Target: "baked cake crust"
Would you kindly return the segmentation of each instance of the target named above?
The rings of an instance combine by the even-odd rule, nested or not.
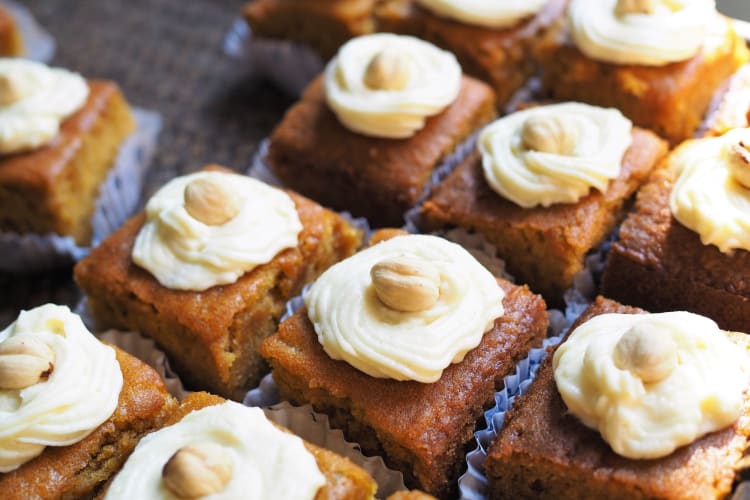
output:
[[[5,57],[15,57],[22,56],[25,51],[22,36],[14,18],[10,12],[4,8],[0,6],[0,56]]]
[[[403,224],[403,214],[416,203],[433,171],[454,149],[495,116],[493,92],[487,85],[471,78],[463,77],[461,90],[455,102],[440,114],[428,119],[424,128],[411,138],[402,140],[372,138],[352,132],[342,125],[326,103],[322,77],[318,77],[307,89],[298,103],[292,106],[272,134],[266,161],[275,174],[289,187],[326,205],[339,210],[348,210],[358,216],[365,216],[375,226],[398,226]]]
[[[532,56],[532,48],[539,35],[563,14],[567,0],[550,0],[540,13],[529,19],[520,22],[517,26],[503,29],[494,29],[468,24],[438,16],[410,0],[387,0],[376,8],[376,18],[379,31],[411,35],[426,40],[454,53],[457,57],[465,73],[488,83],[495,90],[498,106],[503,106],[520,87],[536,72],[537,66]]]
[[[587,57],[573,44],[565,18],[558,19],[556,28],[550,30],[537,46],[536,56],[543,68],[543,86],[551,98],[564,101],[578,101],[600,106],[618,108],[638,126],[651,129],[674,144],[691,137],[701,122],[715,91],[721,83],[750,58],[746,41],[735,32],[728,19],[723,18],[712,24],[712,31],[701,52],[689,60],[656,67],[633,65],[617,65],[593,60]]]
[[[341,45],[352,38],[374,32],[373,10],[378,0],[253,0],[244,7],[243,13],[254,34],[262,38],[278,39],[298,42],[309,46],[325,60],[334,56]]]
[[[667,144],[649,131],[633,128],[633,143],[625,154],[620,176],[611,183],[605,194],[592,189],[590,194],[573,204],[556,204],[549,207],[522,208],[493,191],[485,180],[478,151],[470,156],[433,190],[420,212],[421,226],[430,230],[454,225],[479,232],[498,249],[500,256],[505,259],[508,270],[520,282],[528,283],[533,290],[544,295],[547,301],[554,304],[561,303],[563,292],[572,285],[575,274],[582,269],[586,253],[604,240],[622,219],[628,200],[648,177],[649,173],[667,151]]]
[[[620,228],[619,239],[611,247],[602,280],[602,293],[620,302],[639,306],[651,311],[686,310],[707,316],[717,322],[721,328],[736,331],[747,331],[750,324],[750,252],[738,249],[731,254],[724,254],[713,245],[703,245],[698,234],[679,223],[673,216],[669,207],[669,198],[678,174],[678,166],[670,154],[653,173],[649,181],[638,194],[634,213],[630,214]]]
[[[161,378],[151,367],[115,347],[117,360],[120,365],[124,380],[117,408],[112,416],[84,439],[73,445],[62,447],[47,447],[42,454],[14,471],[0,475],[0,497],[6,500],[24,500],[32,498],[90,498],[122,465],[144,435],[162,426],[177,408],[178,403],[167,391]]]
[[[0,156],[0,230],[27,233],[71,235],[79,245],[88,245],[92,234],[91,222],[100,184],[105,180],[114,162],[122,142],[133,130],[135,126],[129,107],[116,84],[104,81],[89,81],[90,93],[85,105],[77,112],[62,122],[60,132],[50,144],[30,152]]]
[[[495,391],[502,387],[503,379],[532,348],[540,345],[547,328],[546,306],[541,297],[533,294],[527,288],[499,281],[506,294],[503,301],[505,313],[484,336],[478,347],[468,353],[463,361],[446,368],[440,380],[431,384],[370,377],[342,361],[333,360],[325,353],[303,308],[280,325],[278,332],[264,341],[259,350],[272,366],[274,378],[283,398],[297,404],[311,403],[317,410],[328,414],[334,427],[342,428],[351,440],[358,442],[366,453],[383,454],[387,464],[405,473],[407,485],[419,488],[440,497],[449,495],[455,487],[458,474],[463,466],[464,446],[471,441],[477,420],[481,418],[483,409],[492,403]]]
[[[138,331],[153,338],[168,355],[173,366],[187,385],[196,388],[203,388],[230,398],[241,399],[247,390],[256,384],[267,369],[257,352],[258,343],[276,330],[277,323],[284,311],[286,301],[299,293],[304,285],[315,278],[332,264],[354,253],[361,243],[362,233],[338,215],[292,192],[287,192],[296,205],[303,227],[298,239],[298,247],[281,251],[273,260],[246,273],[235,283],[213,287],[203,292],[172,290],[162,286],[149,272],[132,263],[131,252],[135,239],[146,218],[142,213],[129,220],[75,267],[75,278],[88,296],[88,304],[98,327]]]
[[[721,498],[730,491],[738,462],[747,446],[750,433],[750,394],[746,393],[743,414],[734,426],[709,434],[663,458],[648,460],[630,460],[615,454],[597,432],[586,427],[568,412],[554,384],[551,353],[543,363],[531,386],[506,415],[504,425],[489,450],[484,467],[490,482],[489,498],[612,499],[680,498]],[[577,321],[573,328],[596,315],[613,312],[631,314],[645,312],[599,297]],[[747,348],[750,344],[746,335],[737,335],[732,338]]]
[[[315,500],[368,500],[372,499],[377,489],[377,485],[367,472],[346,458],[330,451],[303,440],[305,447],[314,457],[321,472],[325,478],[326,482],[317,493]],[[189,394],[182,402],[178,410],[167,425],[175,424],[191,412],[224,403],[225,399],[206,393],[199,393]]]

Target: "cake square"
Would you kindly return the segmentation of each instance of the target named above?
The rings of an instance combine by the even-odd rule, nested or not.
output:
[[[341,45],[351,38],[373,32],[374,28],[373,10],[378,0],[318,0],[314,1],[304,0],[253,0],[244,7],[244,15],[253,32],[253,36],[264,38],[286,40],[301,43],[311,48],[325,60],[333,56]]]
[[[0,496],[8,500],[36,498],[92,498],[99,489],[122,465],[144,435],[163,426],[178,407],[178,403],[167,391],[162,379],[153,369],[134,357],[115,347],[116,356],[124,379],[117,408],[112,416],[81,441],[68,446],[58,447],[47,447],[42,454],[10,473],[0,473]]]
[[[296,404],[311,403],[316,410],[329,414],[333,427],[342,428],[349,439],[358,442],[366,453],[382,454],[387,464],[403,472],[408,486],[415,487],[442,498],[448,496],[456,487],[456,480],[464,464],[464,452],[483,410],[493,401],[494,393],[502,386],[504,377],[511,373],[531,348],[540,345],[547,328],[546,306],[542,298],[530,292],[527,288],[498,280],[506,294],[503,303],[505,313],[484,336],[479,345],[465,355],[464,360],[446,368],[438,382],[428,384],[371,377],[344,362],[331,359],[324,351],[304,308],[280,324],[279,330],[261,345],[261,353],[270,363],[282,397]]]
[[[624,155],[619,177],[610,183],[605,193],[592,189],[589,194],[575,203],[560,203],[545,207],[523,208],[497,194],[488,184],[483,174],[480,154],[476,152],[466,159],[442,182],[434,188],[420,210],[420,225],[425,229],[432,230],[450,226],[456,226],[482,234],[486,240],[497,248],[499,256],[505,260],[509,272],[520,282],[528,283],[532,290],[542,294],[549,303],[562,304],[562,293],[573,284],[573,277],[583,268],[585,254],[604,241],[624,216],[628,200],[646,179],[652,169],[666,152],[666,143],[650,132],[635,127],[632,132],[633,142]]]
[[[12,14],[6,9],[0,6],[0,56],[5,57],[15,57],[24,55],[24,44],[20,30]]]
[[[584,55],[575,45],[570,35],[569,26],[564,18],[559,19],[557,28],[550,30],[537,46],[536,55],[542,67],[544,92],[553,99],[583,102],[600,106],[618,108],[638,126],[650,129],[674,144],[691,137],[700,124],[716,90],[724,80],[748,60],[749,55],[745,40],[738,36],[728,19],[720,16],[711,22],[709,34],[699,52],[689,59],[660,66],[614,64],[595,60]]]
[[[726,330],[747,331],[750,319],[750,252],[739,248],[730,254],[722,253],[715,245],[704,245],[698,234],[680,223],[672,214],[669,199],[681,168],[676,160],[678,149],[664,160],[638,194],[634,210],[621,226],[618,239],[610,250],[602,280],[602,294],[624,303],[635,305],[653,312],[673,310],[686,310],[710,317]]]
[[[750,396],[745,392],[743,414],[734,426],[707,435],[663,458],[646,460],[630,460],[615,454],[597,432],[586,427],[569,413],[556,387],[553,374],[551,353],[544,362],[527,392],[518,400],[506,415],[504,424],[490,448],[484,466],[490,485],[489,497],[494,499],[509,498],[720,498],[730,491],[738,463],[747,446],[750,427],[747,416],[750,409]],[[575,327],[596,315],[607,313],[637,314],[643,311],[599,297],[576,322]],[[737,335],[732,339],[747,348],[747,336]]]
[[[563,13],[567,0],[552,0],[536,15],[509,28],[497,29],[468,24],[438,16],[409,0],[388,0],[376,6],[377,30],[412,35],[431,42],[456,55],[465,73],[489,84],[496,93],[497,105],[501,108],[511,97],[538,69],[532,55],[532,48],[538,37]]]
[[[311,281],[332,264],[354,253],[361,243],[362,232],[338,215],[292,192],[288,192],[296,207],[303,228],[297,240],[297,246],[280,252],[272,260],[245,273],[235,283],[214,286],[202,292],[170,289],[160,284],[154,276],[134,263],[131,254],[136,237],[145,221],[144,213],[133,217],[75,266],[75,279],[88,296],[88,304],[98,329],[113,328],[137,331],[154,339],[167,354],[172,365],[189,387],[206,389],[228,398],[241,399],[247,390],[255,385],[267,370],[256,348],[263,339],[274,332],[287,300],[297,295],[305,284]]]
[[[425,127],[408,139],[385,139],[368,137],[351,131],[341,124],[326,102],[322,77],[315,80],[307,89],[299,102],[292,106],[272,134],[266,160],[269,166],[285,185],[334,209],[351,211],[354,215],[366,217],[375,226],[400,226],[403,222],[403,214],[417,202],[433,172],[457,146],[468,139],[477,129],[495,116],[493,92],[486,84],[463,76],[460,93],[454,102],[440,114],[427,119]]]
[[[135,124],[128,105],[116,83],[104,81],[89,81],[89,96],[83,107],[62,122],[58,136],[49,144],[33,151],[0,156],[0,230],[23,233],[71,235],[78,245],[88,245],[92,236],[91,218],[94,212],[100,184],[105,180],[114,162],[122,142],[133,131]]]

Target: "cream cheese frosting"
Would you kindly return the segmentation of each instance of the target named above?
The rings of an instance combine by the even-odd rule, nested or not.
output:
[[[222,447],[231,461],[231,477],[222,492],[206,498],[224,499],[237,498],[252,500],[272,499],[312,500],[325,481],[312,454],[306,449],[301,439],[277,428],[267,420],[261,409],[247,407],[231,401],[222,404],[201,409],[186,415],[180,422],[155,432],[143,438],[112,483],[106,494],[105,499],[167,499],[174,498],[166,487],[162,478],[162,469],[167,462],[180,448],[199,442],[210,442]]]
[[[505,28],[515,25],[520,21],[537,13],[547,4],[549,0],[420,0],[416,0],[419,5],[440,16],[466,23],[491,28]]]
[[[750,188],[741,183],[733,171],[732,163],[741,159],[734,157],[738,152],[734,149],[741,142],[750,147],[750,129],[735,129],[719,137],[695,140],[684,144],[674,153],[673,164],[678,165],[679,175],[672,189],[669,200],[671,212],[680,223],[697,233],[704,245],[715,245],[722,252],[729,253],[736,249],[750,250]]]
[[[60,68],[50,68],[43,64],[18,58],[0,58],[0,154],[16,153],[31,150],[45,145],[55,138],[59,132],[62,121],[83,107],[88,97],[89,88],[84,78],[77,74]]]
[[[533,108],[511,114],[492,123],[482,130],[478,145],[481,155],[485,178],[491,188],[505,198],[524,208],[529,208],[539,205],[546,207],[556,203],[573,203],[587,195],[592,187],[602,192],[606,190],[610,180],[619,176],[623,155],[632,142],[632,123],[617,110],[597,107],[579,103],[564,103]],[[529,148],[526,143],[534,137],[541,144],[536,148]]]
[[[649,13],[637,13],[617,14],[618,0],[572,0],[568,9],[568,15],[572,37],[579,49],[590,58],[612,63],[658,66],[691,58],[699,52],[709,32],[710,25],[717,16],[714,0],[649,0],[648,4],[653,4],[653,11]]]
[[[413,37],[388,34],[375,34],[355,38],[340,48],[338,55],[326,66],[324,83],[327,103],[343,125],[356,133],[374,137],[399,139],[411,137],[425,126],[426,119],[441,112],[457,98],[461,85],[461,69],[454,55],[431,44]],[[392,60],[391,69],[384,77],[383,88],[373,88],[366,83],[375,59],[384,52]]]
[[[305,297],[308,314],[323,348],[331,358],[345,361],[362,372],[374,377],[430,383],[437,381],[450,364],[460,362],[468,352],[479,344],[483,336],[503,313],[502,301],[504,293],[493,276],[462,247],[438,237],[426,235],[409,235],[396,237],[368,248],[328,269],[313,285]],[[385,260],[404,256],[415,259],[434,268],[438,276],[436,285],[439,291],[433,305],[423,310],[410,312],[392,309],[380,300],[373,284],[371,269]]]
[[[12,390],[0,389],[0,473],[11,472],[42,453],[46,446],[66,446],[81,441],[112,415],[116,408],[123,383],[123,377],[114,350],[98,341],[85,327],[79,317],[71,312],[67,307],[47,304],[28,311],[22,311],[15,322],[0,333],[0,347],[7,342],[39,342],[47,346],[54,354],[53,368],[47,379],[22,389]]]
[[[745,391],[750,383],[750,359],[745,351],[730,341],[712,320],[689,312],[671,312],[658,314],[605,314],[596,316],[578,327],[556,351],[553,360],[555,382],[568,410],[589,427],[598,431],[615,452],[627,458],[649,459],[662,457],[706,434],[729,426],[740,416]]]
[[[163,286],[172,289],[201,291],[217,285],[233,283],[245,273],[260,265],[267,263],[283,250],[296,247],[302,227],[294,202],[286,193],[249,177],[231,173],[206,171],[176,178],[165,185],[150,199],[146,207],[146,221],[138,235],[132,253],[133,262],[152,273]],[[185,192],[190,184],[204,181],[210,182],[224,193],[224,197],[213,201],[229,203],[229,197],[234,200],[236,211],[226,222],[219,224],[205,223],[190,213],[185,201]],[[212,207],[218,211],[225,209],[224,204]]]

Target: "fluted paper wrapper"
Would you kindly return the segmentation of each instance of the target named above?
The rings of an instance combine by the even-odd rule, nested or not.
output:
[[[279,401],[277,392],[271,375],[267,375],[263,380],[259,388],[249,392],[243,403],[249,406],[262,406],[267,417],[274,422],[287,428],[297,435],[311,443],[334,452],[349,459],[354,463],[368,472],[378,484],[377,498],[384,498],[397,491],[406,489],[403,480],[402,473],[387,468],[381,457],[367,457],[363,455],[358,445],[345,440],[343,433],[339,430],[331,429],[328,417],[314,411],[310,405],[295,407],[286,402]]]
[[[134,109],[134,116],[138,127],[123,143],[108,176],[100,188],[92,221],[93,236],[91,245],[95,246],[124,223],[127,218],[135,212],[139,205],[144,177],[156,149],[158,135],[161,128],[161,118],[158,113],[140,109]],[[77,245],[72,237],[52,234],[20,234],[9,232],[0,232],[0,271],[19,272],[39,271],[59,266],[67,265],[82,259],[91,248]]]
[[[226,54],[239,60],[246,61],[252,76],[266,78],[287,93],[293,96],[300,96],[309,83],[325,69],[325,63],[319,55],[307,46],[302,44],[283,40],[269,39],[253,36],[252,32],[244,19],[236,19],[224,39],[223,47]]]
[[[139,359],[150,366],[162,377],[168,390],[172,395],[181,400],[189,393],[184,387],[180,379],[170,368],[165,353],[158,348],[153,340],[142,335],[136,332],[125,332],[114,330],[108,330],[95,335],[102,341],[114,345],[131,355]]]
[[[45,29],[40,26],[34,18],[29,9],[20,3],[12,0],[0,0],[0,6],[8,10],[14,18],[21,33],[24,45],[25,53],[23,57],[36,61],[45,63],[49,63],[53,58],[56,48],[55,40]]]

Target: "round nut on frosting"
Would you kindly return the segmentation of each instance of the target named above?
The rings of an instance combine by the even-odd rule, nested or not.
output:
[[[437,270],[430,264],[418,258],[404,255],[383,259],[371,268],[371,276],[375,291],[381,302],[391,309],[403,312],[417,312],[429,309],[437,302],[440,292],[440,276]]]
[[[559,116],[546,116],[533,116],[525,121],[521,133],[522,146],[527,150],[564,155],[570,155],[574,153],[577,145],[578,139],[575,128],[568,125]]]
[[[369,63],[365,71],[364,78],[364,84],[369,88],[373,90],[398,91],[404,89],[409,81],[409,60],[404,54],[394,48],[385,48],[374,56]]]
[[[672,337],[647,322],[639,322],[626,332],[616,344],[614,352],[614,363],[620,369],[630,371],[646,383],[655,383],[667,378],[675,368],[677,363],[677,347]]]
[[[208,225],[216,226],[224,224],[234,218],[239,212],[241,208],[241,201],[238,195],[212,179],[203,177],[194,180],[185,187],[184,194],[185,209],[195,219]]]
[[[163,467],[162,472],[162,479],[167,489],[179,498],[196,498],[218,493],[224,490],[232,475],[232,464],[228,452],[220,445],[209,442],[201,442],[183,447],[176,451]]]
[[[27,388],[47,378],[54,368],[55,353],[48,345],[32,337],[26,336],[18,336],[7,339],[0,344],[0,389],[7,390],[18,390]]]
[[[644,14],[650,14],[654,12],[656,8],[656,0],[618,0],[615,10],[615,14],[618,16],[623,16],[629,14],[635,14],[639,13]]]
[[[750,189],[750,145],[740,141],[739,143],[734,145],[730,154],[729,165],[730,173],[734,179],[746,188]]]
[[[7,106],[15,103],[23,99],[28,95],[27,86],[24,86],[22,81],[20,81],[16,78],[13,78],[8,75],[0,74],[0,106]]]

